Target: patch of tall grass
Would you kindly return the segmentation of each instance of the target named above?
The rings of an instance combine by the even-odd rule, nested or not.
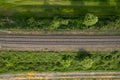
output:
[[[80,52],[15,52],[9,51],[11,52],[5,51],[1,51],[0,54],[0,73],[7,73],[24,72],[34,71],[39,72],[63,72],[80,71],[120,71],[120,53],[119,51],[105,52],[90,52],[83,50],[78,51]]]

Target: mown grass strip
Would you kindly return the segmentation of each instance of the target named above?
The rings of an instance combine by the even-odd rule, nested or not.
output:
[[[87,1],[89,0],[82,1],[84,0],[80,1],[74,1],[70,0],[72,1],[66,0],[68,1],[64,0],[66,1],[56,1],[52,0],[54,1],[45,0],[47,1],[43,0],[39,0],[35,1],[35,0],[34,1],[30,0],[5,0],[6,1],[2,1],[0,2],[4,9],[9,8],[10,8],[16,11],[17,10],[18,12],[25,11],[30,11],[34,13],[36,12],[37,14],[38,10],[40,12],[44,12],[40,14],[42,14],[46,13],[46,11],[50,12],[46,14],[48,15],[52,13],[55,14],[50,16],[53,16],[57,14],[55,13],[60,13],[67,14],[70,12],[68,11],[72,11],[75,15],[79,14],[79,15],[83,15],[83,14],[91,12],[92,13],[94,13],[98,15],[103,14],[101,15],[106,15],[107,12],[107,15],[113,15],[113,14],[115,15],[120,13],[119,7],[120,1],[116,0],[104,1],[96,0],[98,1]],[[12,5],[13,7],[10,6]],[[70,15],[73,16],[74,16],[74,15]],[[63,14],[59,14],[61,15]],[[9,13],[9,10],[8,11]]]

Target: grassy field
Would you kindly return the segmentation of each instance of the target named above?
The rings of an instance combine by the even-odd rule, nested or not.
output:
[[[0,15],[9,16],[13,15],[17,13],[20,13],[24,15],[24,14],[31,15],[33,14],[39,16],[46,17],[58,15],[63,16],[70,16],[68,17],[74,16],[74,17],[76,16],[83,15],[87,13],[93,13],[97,15],[119,15],[120,11],[120,5],[119,7],[120,1],[118,0],[105,0],[107,1],[101,0],[95,0],[97,1],[91,0],[76,0],[78,1],[70,0],[1,0],[0,3]]]
[[[0,54],[0,73],[12,73],[29,72],[33,71],[34,72],[64,72],[87,71],[120,71],[120,53],[119,51],[105,52],[97,52],[99,51],[94,52],[90,52],[83,50],[78,51],[80,52],[17,52],[9,51],[11,52],[5,51],[1,51]]]

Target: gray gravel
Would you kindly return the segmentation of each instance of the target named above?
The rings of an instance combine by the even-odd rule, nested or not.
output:
[[[76,51],[82,48],[92,50],[113,50],[111,49],[119,50],[120,48],[120,36],[89,36],[73,35],[21,35],[5,34],[7,35],[0,34],[0,49],[3,50],[1,49],[5,50],[5,49],[10,50],[14,50],[31,51],[32,50],[37,51],[47,51],[45,50],[50,51]]]
[[[0,75],[0,79],[3,80],[48,80],[49,79],[54,80],[58,79],[63,80],[69,79],[67,80],[71,79],[69,80],[73,79],[73,80],[77,79],[78,80],[83,79],[88,80],[93,79],[97,79],[98,78],[100,80],[104,80],[102,79],[107,80],[119,80],[120,78],[120,72],[76,72],[62,73],[39,73],[29,72],[31,73],[17,74],[10,74]]]

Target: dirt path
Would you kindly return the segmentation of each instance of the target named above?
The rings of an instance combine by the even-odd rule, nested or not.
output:
[[[10,74],[0,75],[0,80],[59,80],[57,79],[62,80],[82,80],[80,79],[85,80],[83,79],[88,80],[96,79],[101,80],[120,80],[120,72],[73,72],[69,73],[71,72],[67,73],[39,73],[29,72],[31,73],[17,74]]]

